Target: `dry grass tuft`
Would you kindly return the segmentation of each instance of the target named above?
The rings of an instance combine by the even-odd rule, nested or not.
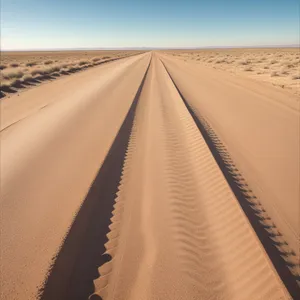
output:
[[[276,77],[280,76],[277,71],[272,71],[270,75],[272,77]]]
[[[59,72],[61,68],[60,66],[54,66],[44,69],[44,74],[50,74],[55,72]]]
[[[48,65],[53,63],[53,60],[48,60],[43,63],[46,65]]]
[[[282,67],[280,73],[280,74],[284,75],[288,75],[289,73],[289,72],[286,67]]]
[[[252,62],[248,59],[245,59],[240,61],[237,63],[240,65],[247,65],[251,63]]]
[[[299,80],[300,78],[300,74],[296,74],[298,75],[293,75],[292,78],[294,80]]]
[[[81,61],[77,64],[80,66],[82,66],[88,64],[88,61]]]
[[[249,71],[247,72],[252,71],[253,71],[252,67],[250,66],[248,66],[244,68],[244,71]]]
[[[34,78],[30,75],[28,74],[27,74],[23,76],[22,79],[24,81],[28,81]]]
[[[35,69],[33,70],[29,73],[33,76],[39,75],[43,75],[44,73],[42,69]]]
[[[22,78],[24,74],[22,71],[11,71],[9,72],[3,72],[2,75],[4,79],[11,80],[16,78],[19,79],[17,78]]]
[[[223,63],[226,62],[226,59],[222,58],[220,59],[218,59],[214,62],[217,64]]]
[[[29,62],[25,64],[27,67],[32,67],[38,64],[36,63],[38,62]]]
[[[11,66],[10,67],[14,68],[19,67],[19,64],[17,63],[13,63],[9,65]]]
[[[10,82],[6,80],[0,80],[0,87],[1,89],[10,87]]]

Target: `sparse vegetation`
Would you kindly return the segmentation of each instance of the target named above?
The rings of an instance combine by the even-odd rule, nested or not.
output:
[[[19,67],[19,64],[17,63],[12,63],[11,62],[10,67],[14,68]]]
[[[237,63],[240,65],[247,65],[251,63],[252,62],[248,59],[245,59],[240,61]]]
[[[33,76],[45,74],[43,72],[43,70],[39,69],[35,69],[33,70],[32,70],[30,74]]]
[[[300,94],[298,85],[295,85],[295,80],[300,80],[300,75],[298,74],[300,67],[299,50],[295,48],[287,48],[285,49],[238,49],[210,50],[193,50],[171,51],[165,51],[168,53],[185,61],[195,61],[199,64],[203,63],[215,69],[227,70],[238,75],[241,73],[246,76],[258,78],[263,81],[268,81],[272,83],[276,86],[284,86],[285,89],[292,89],[296,94]]]
[[[102,59],[108,59],[112,57],[124,57],[132,54],[132,51],[123,51],[122,53],[114,51],[64,51],[60,52],[42,52],[38,53],[34,52],[7,52],[1,54],[0,77],[1,89],[6,94],[11,86],[15,90],[21,88],[23,84],[36,78],[45,80],[49,78],[51,79],[83,70],[99,64]],[[133,52],[137,54],[139,52]]]
[[[27,67],[32,67],[38,64],[36,63],[38,62],[29,62],[25,64]]]
[[[28,81],[32,79],[33,77],[31,75],[27,74],[28,75],[24,75],[22,78],[23,81]]]
[[[4,72],[3,71],[2,76],[4,79],[11,80],[16,78],[19,79],[17,78],[22,78],[24,74],[22,71],[12,71],[8,72]]]
[[[271,77],[275,77],[279,76],[278,72],[276,71],[272,71],[270,75]]]
[[[78,63],[80,67],[81,66],[88,64],[88,61],[81,61]]]

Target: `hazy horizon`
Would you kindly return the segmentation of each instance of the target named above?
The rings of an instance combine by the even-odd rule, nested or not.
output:
[[[266,0],[262,2],[258,0],[246,1],[229,0],[225,3],[221,0],[217,0],[213,3],[207,1],[193,0],[180,1],[156,0],[149,2],[134,0],[113,0],[109,1],[97,0],[85,1],[81,0],[73,1],[46,0],[42,1],[32,0],[1,0],[1,51],[33,51],[91,49],[132,49],[136,48],[151,49],[190,49],[201,48],[280,47],[299,46],[299,3],[295,0],[288,0],[284,2],[280,0]]]
[[[193,47],[138,47],[108,47],[86,48],[49,48],[37,49],[39,48],[31,49],[1,49],[2,52],[21,52],[26,51],[30,52],[39,51],[43,52],[52,51],[96,51],[105,50],[109,51],[118,50],[150,50],[148,51],[155,50],[199,50],[204,49],[202,50],[209,49],[254,49],[259,48],[257,49],[280,48],[298,48],[300,45],[261,45],[257,46],[253,45],[233,46],[215,46]]]

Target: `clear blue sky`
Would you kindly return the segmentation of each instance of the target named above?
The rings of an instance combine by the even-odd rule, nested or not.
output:
[[[299,44],[299,0],[172,0],[41,0],[1,0],[1,43],[2,49],[37,49],[115,47],[194,47],[217,46],[246,46]]]

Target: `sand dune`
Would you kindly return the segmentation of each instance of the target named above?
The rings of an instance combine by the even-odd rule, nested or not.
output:
[[[153,52],[129,57],[69,76],[1,100],[1,253],[1,299],[37,299],[46,300],[83,299],[97,300],[128,299],[132,300],[155,299],[235,299],[239,300],[278,299],[296,299],[300,289],[298,282],[297,248],[299,213],[297,198],[299,134],[297,127],[299,116],[297,99],[285,92],[243,78],[222,76],[222,72],[184,62],[165,53]],[[218,154],[230,167],[226,171],[217,159]],[[246,195],[241,201],[236,190]]]

